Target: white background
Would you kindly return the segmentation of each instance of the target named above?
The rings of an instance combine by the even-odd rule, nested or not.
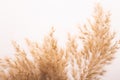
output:
[[[9,56],[13,54],[14,52],[13,48],[11,44],[11,40],[15,40],[19,42],[20,43],[24,42],[25,37],[26,38],[29,38],[33,40],[39,40],[41,41],[44,35],[49,31],[51,26],[54,26],[56,30],[56,33],[55,33],[61,44],[65,44],[64,43],[66,36],[66,32],[75,33],[78,25],[83,24],[86,20],[87,18],[91,17],[94,6],[94,3],[98,1],[96,0],[0,0],[0,56],[2,57],[6,55]],[[111,24],[114,31],[117,31],[118,35],[120,34],[120,21],[119,23],[120,19],[120,1],[118,0],[99,0],[100,4],[101,3],[105,10],[110,10],[112,15],[111,16]],[[117,53],[116,58],[113,62],[113,64],[108,67],[108,71],[103,80],[120,80],[120,53]]]

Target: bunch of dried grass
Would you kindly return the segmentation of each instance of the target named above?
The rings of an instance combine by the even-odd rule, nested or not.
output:
[[[27,39],[26,40],[27,45],[31,55],[32,55],[33,60],[28,59],[27,54],[23,49],[21,49],[19,45],[14,42],[13,43],[14,46],[16,51],[15,58],[15,59],[8,58],[0,59],[0,80],[99,80],[101,75],[103,75],[105,71],[103,67],[109,63],[110,63],[119,47],[119,41],[112,42],[115,38],[115,33],[111,32],[110,29],[110,13],[105,13],[102,8],[98,3],[95,9],[95,15],[93,16],[94,20],[93,22],[89,20],[88,21],[88,25],[84,25],[83,28],[79,28],[79,32],[80,31],[78,35],[74,36],[69,35],[68,38],[68,43],[67,41],[66,49],[63,49],[57,45],[57,41],[54,37],[53,32],[54,34],[54,29],[52,28],[48,36],[45,37],[42,45],[39,44],[35,42],[33,42]],[[82,49],[78,49],[79,45],[77,42],[78,40],[82,40],[83,44],[83,48]]]

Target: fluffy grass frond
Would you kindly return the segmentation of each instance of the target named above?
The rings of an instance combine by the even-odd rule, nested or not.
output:
[[[29,52],[27,52],[23,49],[14,41],[12,43],[14,47],[16,52],[14,56],[14,60],[13,58],[6,58],[0,59],[0,80],[100,80],[100,76],[104,75],[105,69],[104,71],[104,67],[108,64],[110,64],[113,59],[116,52],[119,48],[120,41],[115,40],[115,33],[111,31],[110,26],[110,14],[109,12],[105,12],[102,7],[98,4],[97,4],[95,8],[95,11],[93,16],[93,20],[89,19],[87,25],[86,23],[83,27],[79,27],[79,32],[77,35],[71,36],[69,33],[68,38],[68,40],[66,44],[66,48],[64,49],[59,46],[57,40],[54,35],[54,28],[51,29],[49,33],[45,36],[42,44],[37,43],[32,41],[28,39],[25,40],[28,48]],[[81,40],[83,43],[83,48],[79,50],[80,43],[79,45],[78,40]],[[32,59],[27,58],[29,53],[32,57]]]

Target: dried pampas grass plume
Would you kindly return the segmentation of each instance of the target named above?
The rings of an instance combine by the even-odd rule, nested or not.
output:
[[[68,35],[68,40],[66,44],[66,48],[64,49],[59,46],[57,41],[55,37],[54,36],[54,28],[51,29],[47,36],[45,36],[42,44],[40,44],[36,42],[32,42],[31,40],[27,39],[25,40],[28,48],[29,52],[27,52],[23,49],[14,41],[12,42],[14,47],[16,51],[14,59],[10,58],[6,58],[0,59],[0,80],[100,80],[101,76],[105,73],[104,67],[108,64],[110,64],[113,59],[116,52],[119,48],[120,41],[115,40],[115,33],[111,31],[110,26],[110,14],[109,12],[105,12],[102,7],[98,4],[97,4],[95,8],[95,11],[93,16],[93,20],[88,19],[88,23],[83,26],[78,28],[79,32],[79,34],[74,36]],[[27,55],[29,54],[32,56],[32,60],[29,59]],[[81,40],[83,44],[79,44],[78,41]],[[80,50],[79,47],[80,45],[84,45],[83,46]]]

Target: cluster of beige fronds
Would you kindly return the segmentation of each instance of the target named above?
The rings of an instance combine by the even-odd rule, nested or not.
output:
[[[109,12],[104,12],[102,8],[98,3],[95,9],[95,13],[93,16],[94,21],[92,21],[88,20],[88,24],[85,25],[81,28],[79,28],[79,34],[74,36],[69,35],[68,37],[68,41],[66,45],[66,48],[64,49],[59,46],[58,47],[57,41],[54,36],[54,31],[53,27],[52,29],[48,35],[47,37],[46,35],[42,44],[39,44],[35,42],[33,42],[27,39],[26,40],[27,45],[33,60],[30,60],[27,56],[27,52],[20,48],[20,46],[14,42],[13,43],[14,46],[16,51],[15,58],[15,59],[8,58],[0,59],[0,80],[99,80],[101,75],[103,75],[105,71],[104,69],[105,65],[109,64],[113,58],[116,52],[119,47],[119,41],[115,41],[115,33],[111,32],[110,29],[110,16]],[[80,50],[78,41],[82,39],[83,45],[83,46]]]

